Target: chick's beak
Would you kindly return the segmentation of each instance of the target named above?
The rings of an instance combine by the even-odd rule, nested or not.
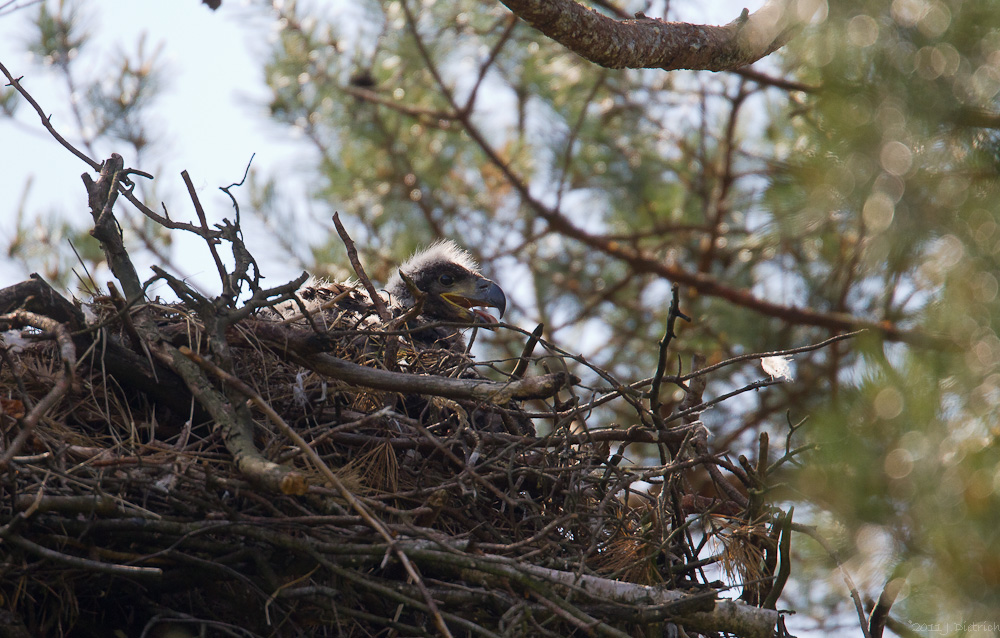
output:
[[[477,306],[484,306],[497,308],[502,318],[506,308],[506,297],[502,289],[494,282],[485,278],[480,278],[471,283],[470,290],[456,291],[442,295],[452,303],[465,308],[481,321],[488,323],[498,323],[497,319]]]
[[[505,294],[501,288],[495,283],[489,280],[484,280],[477,283],[477,290],[482,288],[482,294],[477,298],[482,301],[481,305],[492,307],[498,309],[500,318],[503,317],[506,307],[506,299]]]

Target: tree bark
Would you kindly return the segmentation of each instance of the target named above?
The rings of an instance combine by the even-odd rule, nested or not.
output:
[[[761,59],[784,45],[800,25],[811,18],[820,4],[809,0],[770,0],[753,14],[745,13],[725,26],[701,25],[677,22],[668,22],[638,14],[635,19],[619,20],[603,15],[572,0],[501,0],[511,11],[547,36],[590,61],[608,68],[657,68],[667,70],[685,69],[719,71],[738,69]]]

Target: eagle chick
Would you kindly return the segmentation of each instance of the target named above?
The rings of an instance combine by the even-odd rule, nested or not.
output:
[[[456,374],[465,378],[481,378],[478,372],[470,367],[462,330],[471,326],[496,324],[498,320],[486,312],[483,307],[496,308],[502,318],[506,305],[505,293],[497,284],[482,275],[476,262],[469,253],[450,241],[439,241],[411,256],[388,281],[381,295],[393,320],[402,317],[419,304],[419,310],[415,316],[408,316],[404,326],[392,321],[387,324],[380,320],[369,295],[358,282],[335,283],[313,279],[296,294],[319,328],[328,331],[336,345],[334,355],[358,362],[371,362],[371,356],[383,354],[384,341],[377,333],[387,328],[404,331],[403,344],[397,353],[401,367],[414,372]],[[478,430],[534,435],[531,419],[505,416],[476,406],[471,409],[469,415],[474,428]],[[384,398],[360,392],[353,404],[363,411],[371,411],[384,403]],[[407,396],[404,402],[404,411],[412,415],[423,414],[428,404],[426,397]],[[284,304],[279,310],[285,321],[302,321],[298,304]]]
[[[461,335],[462,325],[495,324],[498,320],[481,308],[486,307],[496,308],[502,318],[506,305],[506,298],[502,288],[481,274],[478,265],[469,253],[449,240],[441,240],[412,255],[389,280],[385,288],[388,294],[387,307],[393,318],[402,316],[421,300],[420,313],[405,325],[416,345],[463,351],[465,346]],[[357,282],[334,283],[318,279],[310,279],[297,295],[310,313],[315,313],[324,325],[331,327],[349,324],[348,315],[357,317],[353,324],[358,328],[377,329],[371,322],[376,319],[371,299]],[[296,315],[297,304],[284,304],[278,312],[287,319]],[[406,276],[420,294],[416,296],[400,273]]]
[[[389,280],[386,289],[390,296],[390,308],[396,317],[412,307],[418,302],[409,286],[400,274],[406,275],[418,291],[423,293],[423,303],[419,317],[428,322],[487,323],[497,323],[496,319],[480,307],[492,307],[498,309],[501,318],[506,308],[506,297],[499,285],[481,275],[478,265],[468,252],[460,248],[452,241],[443,240],[437,242],[410,257]],[[433,340],[457,334],[455,327],[441,326]]]

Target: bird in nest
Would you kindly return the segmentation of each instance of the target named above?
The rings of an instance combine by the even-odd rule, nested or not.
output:
[[[495,308],[503,317],[506,307],[506,295],[496,283],[482,275],[476,262],[469,253],[449,240],[441,240],[412,255],[388,281],[382,294],[382,299],[392,319],[412,314],[415,306],[420,306],[401,329],[407,331],[414,346],[421,349],[435,348],[464,352],[467,346],[461,332],[469,326],[488,326],[499,322],[483,308]],[[320,318],[325,329],[377,330],[379,321],[372,301],[367,293],[357,282],[338,283],[312,278],[297,294],[307,311],[315,318]],[[298,304],[286,304],[278,310],[285,318],[294,317]]]
[[[405,333],[396,352],[396,365],[411,372],[466,378],[482,378],[472,366],[462,332],[469,327],[489,327],[499,322],[483,308],[495,308],[502,317],[506,307],[506,296],[498,285],[481,274],[478,265],[471,255],[451,241],[439,241],[411,256],[389,280],[380,295],[390,316],[388,321],[381,320],[367,291],[357,282],[338,283],[312,279],[296,294],[302,306],[294,302],[280,306],[278,310],[286,322],[303,320],[300,310],[304,308],[317,327],[329,334],[333,355],[364,365],[381,366],[386,353],[384,331]],[[475,429],[533,435],[534,429],[529,419],[496,414],[470,405],[469,418]],[[352,406],[362,411],[370,411],[384,405],[384,398],[377,392],[354,392]],[[406,413],[423,413],[426,400],[408,396],[404,401]]]
[[[497,309],[501,318],[506,310],[506,297],[501,287],[481,274],[478,265],[468,252],[458,247],[454,242],[445,240],[437,242],[410,257],[389,280],[386,289],[391,301],[390,311],[407,310],[422,302],[422,307],[418,317],[428,323],[445,322],[464,324],[496,324],[498,320],[482,308],[489,307]],[[444,325],[414,332],[416,338],[434,343],[446,343],[453,349],[457,346],[464,349],[459,327]],[[404,275],[411,281],[406,281]]]

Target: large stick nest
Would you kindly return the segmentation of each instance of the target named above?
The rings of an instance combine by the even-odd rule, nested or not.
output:
[[[183,299],[179,305],[148,301],[123,269],[120,237],[103,233],[99,183],[90,185],[98,235],[125,293],[95,297],[84,308],[61,297],[37,277],[0,291],[0,364],[2,455],[0,459],[0,571],[0,634],[146,635],[186,627],[194,635],[290,636],[375,635],[637,635],[658,624],[676,624],[690,633],[771,634],[776,620],[770,579],[776,571],[780,523],[750,491],[762,487],[752,468],[735,466],[708,451],[706,431],[696,418],[701,399],[696,381],[688,384],[687,418],[667,416],[641,392],[604,375],[604,393],[583,406],[567,399],[596,396],[568,371],[532,377],[516,361],[479,364],[463,353],[415,348],[397,326],[352,331],[351,326],[277,321],[261,307],[287,301],[301,280],[266,292],[248,278],[253,298],[240,304],[233,293],[207,301],[162,270],[156,272]],[[595,402],[626,401],[637,415],[627,430],[593,422]],[[745,584],[740,601],[721,601],[714,563]],[[622,461],[627,443],[633,457],[658,459],[645,466]],[[711,487],[696,494],[690,486],[698,475]],[[240,274],[238,233],[229,233]],[[629,489],[638,480],[654,486],[639,494]],[[583,376],[587,363],[562,360]]]

